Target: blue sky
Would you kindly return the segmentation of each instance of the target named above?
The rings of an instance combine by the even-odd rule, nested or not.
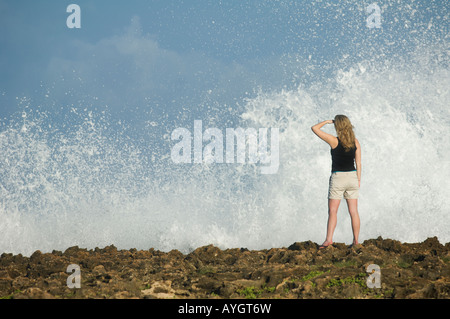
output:
[[[158,113],[178,114],[187,108],[193,112],[207,112],[206,107],[217,106],[211,113],[223,109],[235,109],[242,99],[255,93],[258,88],[275,90],[308,82],[311,76],[323,75],[344,59],[350,62],[366,59],[375,59],[388,53],[405,51],[420,42],[427,31],[437,37],[448,32],[448,3],[444,1],[377,1],[382,10],[383,29],[368,29],[365,22],[369,14],[364,10],[372,1],[235,1],[179,1],[157,0],[110,1],[0,0],[0,118],[6,118],[26,104],[52,110],[66,110],[72,107],[105,109],[121,118],[148,116]],[[67,7],[71,2],[81,6],[81,29],[70,29],[66,27]]]

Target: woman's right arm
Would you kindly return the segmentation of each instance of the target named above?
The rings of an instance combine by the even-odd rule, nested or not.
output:
[[[361,174],[362,167],[361,164],[361,147],[359,142],[356,138],[355,140],[355,143],[357,148],[355,154],[355,159],[357,174],[359,186],[360,188]]]

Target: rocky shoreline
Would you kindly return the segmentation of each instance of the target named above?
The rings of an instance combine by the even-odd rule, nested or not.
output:
[[[299,299],[450,299],[450,243],[442,244],[434,237],[419,243],[402,243],[397,240],[378,238],[365,241],[354,248],[338,242],[323,250],[319,250],[317,244],[310,241],[294,243],[288,247],[259,250],[249,250],[244,248],[220,249],[212,245],[201,247],[185,255],[176,250],[165,252],[152,249],[146,250],[119,250],[112,245],[104,248],[87,249],[71,247],[63,252],[42,253],[37,250],[29,257],[4,253],[0,257],[0,298],[5,299],[209,299]],[[367,272],[367,267],[374,264],[380,267],[379,288],[372,287],[366,280],[375,274]],[[80,267],[80,288],[69,288],[67,282],[75,283],[74,274],[65,271],[71,263]]]

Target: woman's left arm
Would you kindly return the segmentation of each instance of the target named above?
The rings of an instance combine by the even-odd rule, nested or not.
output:
[[[321,130],[322,127],[327,124],[333,124],[333,120],[328,120],[321,122],[311,127],[312,131],[320,138],[329,144],[332,148],[337,146],[337,139],[336,137]]]

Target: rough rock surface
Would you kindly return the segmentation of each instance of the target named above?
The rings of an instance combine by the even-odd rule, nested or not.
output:
[[[449,299],[450,295],[450,243],[443,245],[435,238],[429,238],[421,243],[405,243],[381,237],[364,241],[360,246],[352,247],[338,243],[320,251],[317,244],[312,242],[297,242],[288,247],[253,251],[243,248],[228,249],[222,250],[212,245],[201,247],[186,255],[176,250],[163,252],[152,249],[146,250],[119,250],[113,246],[88,250],[72,246],[63,252],[42,253],[38,250],[29,257],[4,253],[0,257],[0,298],[31,298],[35,299],[56,298],[190,298],[316,298],[412,298],[416,299],[429,298]],[[366,268],[373,263],[380,267],[381,288],[369,288],[367,281],[369,274]],[[71,273],[66,272],[69,264],[79,265],[81,273],[80,288],[68,288],[67,279]]]

